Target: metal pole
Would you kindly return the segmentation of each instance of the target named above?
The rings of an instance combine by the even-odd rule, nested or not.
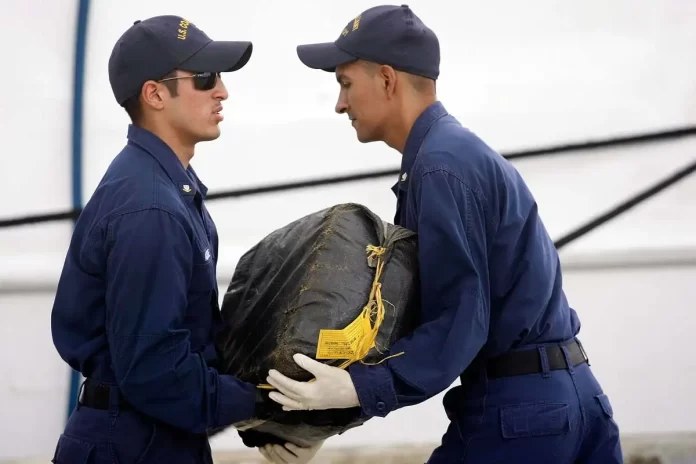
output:
[[[78,6],[75,45],[73,93],[72,125],[72,208],[82,208],[82,173],[83,157],[82,150],[84,77],[85,71],[88,14],[90,4],[89,0],[79,0]],[[80,373],[71,369],[67,414],[66,421],[77,405],[77,398],[80,380]]]

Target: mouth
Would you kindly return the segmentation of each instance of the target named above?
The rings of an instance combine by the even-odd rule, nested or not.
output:
[[[214,108],[213,113],[214,117],[219,121],[221,121],[225,118],[224,117],[221,113],[223,109],[223,107],[221,106],[217,106],[219,107]]]

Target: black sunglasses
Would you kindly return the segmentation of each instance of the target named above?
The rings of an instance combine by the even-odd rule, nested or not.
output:
[[[178,76],[166,78],[160,80],[157,82],[162,82],[170,80],[182,79],[187,78],[193,78],[194,88],[201,91],[207,91],[213,89],[216,85],[219,73],[203,72],[191,75],[183,76]]]

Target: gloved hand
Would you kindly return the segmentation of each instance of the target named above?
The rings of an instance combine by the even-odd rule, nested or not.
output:
[[[284,446],[276,444],[269,444],[259,448],[259,452],[270,462],[276,464],[308,464],[314,457],[323,444],[323,440],[309,447],[301,447],[288,442]]]
[[[315,381],[299,382],[289,378],[275,370],[270,370],[267,381],[278,390],[269,393],[269,398],[282,405],[284,411],[297,410],[312,410],[339,409],[355,407],[360,405],[356,391],[349,373],[345,370],[321,363],[301,354],[296,354],[292,357],[298,365],[315,376]]]

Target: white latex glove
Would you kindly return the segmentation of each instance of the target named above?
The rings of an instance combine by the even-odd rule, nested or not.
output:
[[[276,444],[268,444],[263,447],[259,448],[259,452],[270,462],[277,464],[308,464],[314,457],[323,444],[323,440],[309,447],[301,447],[288,442],[283,446]]]
[[[296,354],[292,357],[298,365],[315,376],[315,380],[308,382],[299,382],[289,378],[275,370],[270,370],[266,380],[278,390],[269,393],[269,398],[282,405],[284,411],[297,410],[313,410],[336,409],[355,407],[360,405],[356,391],[349,373],[345,370],[321,363],[301,354]]]

